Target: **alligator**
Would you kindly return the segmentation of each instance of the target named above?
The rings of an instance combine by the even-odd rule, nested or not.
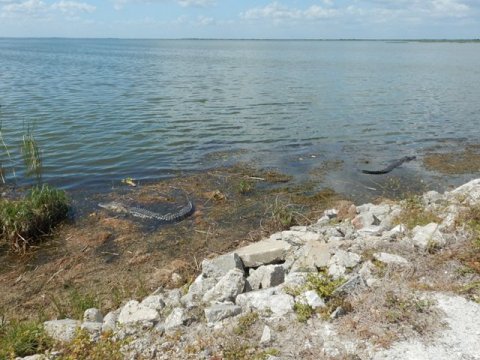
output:
[[[406,156],[402,158],[393,162],[388,166],[384,169],[380,170],[362,170],[361,169],[362,173],[369,174],[385,174],[390,172],[401,165],[405,162],[411,161],[416,159],[416,156]]]
[[[165,223],[172,223],[180,221],[191,215],[195,210],[195,209],[190,199],[187,204],[178,211],[174,213],[161,214],[153,212],[149,210],[137,207],[133,207],[114,201],[106,203],[99,203],[98,206],[107,210],[119,213],[125,213],[139,218],[146,219],[156,220]]]

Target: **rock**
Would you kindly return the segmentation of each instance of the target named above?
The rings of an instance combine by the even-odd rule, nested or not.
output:
[[[346,311],[342,308],[344,307],[339,306],[330,314],[330,318],[332,319],[336,319],[346,314]]]
[[[303,286],[306,282],[306,281],[308,274],[304,272],[289,272],[285,277],[284,283],[280,286],[280,288],[291,287],[298,287]]]
[[[346,267],[338,264],[336,263],[332,263],[328,268],[328,274],[334,279],[338,279],[344,277],[346,273]]]
[[[237,253],[243,261],[244,266],[249,267],[258,267],[258,266],[281,262],[285,260],[287,253],[291,250],[292,246],[287,241],[267,239],[249,245],[238,250]]]
[[[143,301],[139,304],[146,307],[157,311],[160,311],[165,307],[165,303],[163,299],[163,296],[159,295],[151,295],[142,300]]]
[[[187,294],[182,297],[180,302],[188,308],[194,307],[197,303],[201,301],[206,292],[213,288],[217,283],[216,278],[206,277],[201,273],[190,286]]]
[[[333,295],[344,295],[349,294],[356,290],[358,288],[362,288],[365,284],[362,277],[358,274],[357,274],[353,276],[343,284],[336,289],[334,290]]]
[[[333,256],[331,258],[329,262],[329,265],[335,264],[348,268],[352,268],[359,264],[360,260],[361,260],[361,256],[355,253],[349,252],[342,250],[337,250]]]
[[[250,290],[255,290],[267,288],[271,287],[276,286],[284,282],[285,275],[285,271],[282,265],[266,265],[250,271],[250,274],[247,279],[247,288],[249,287]]]
[[[444,200],[443,195],[435,191],[429,191],[425,193],[424,193],[422,197],[423,202],[424,206],[427,206],[433,204],[437,204],[443,201]]]
[[[216,301],[220,302],[225,301],[233,301],[238,294],[242,293],[245,287],[245,280],[243,271],[239,269],[231,269],[226,275],[222,277],[216,285],[211,289],[207,291],[203,297],[203,302]]]
[[[167,290],[163,295],[163,299],[165,303],[165,306],[174,307],[180,306],[180,302],[183,295],[182,289],[178,288],[176,289]]]
[[[161,319],[157,311],[139,303],[138,301],[132,300],[127,302],[120,312],[118,319],[119,324],[130,324],[140,323],[145,326],[151,325],[152,326]]]
[[[64,319],[60,320],[53,320],[44,322],[43,326],[47,334],[54,339],[59,341],[66,342],[71,341],[75,337],[76,331],[81,325],[80,321],[71,319]]]
[[[316,241],[308,241],[305,245],[300,251],[299,258],[292,264],[291,272],[309,272],[316,271],[320,268],[328,267],[328,263],[331,257],[330,250],[330,245]]]
[[[103,320],[102,327],[102,332],[107,332],[111,331],[113,332],[116,328],[116,323],[118,319],[121,309],[117,309],[117,310],[109,312],[104,318]]]
[[[241,306],[245,310],[255,310],[264,311],[268,309],[276,316],[283,316],[292,311],[294,303],[293,297],[287,294],[277,294],[275,288],[271,288],[267,289],[254,291],[238,295],[236,299],[236,304]]]
[[[205,316],[208,323],[214,323],[224,319],[230,317],[240,314],[242,312],[242,308],[240,306],[233,304],[215,304],[210,307],[205,309]]]
[[[301,294],[297,299],[300,302],[308,305],[314,309],[320,308],[324,308],[326,305],[322,298],[318,295],[316,291],[312,290],[310,290]]]
[[[359,271],[359,274],[362,278],[365,284],[369,287],[373,287],[378,281],[374,276],[373,273],[375,269],[375,265],[370,261],[365,261],[367,262],[363,263]]]
[[[413,236],[412,241],[415,246],[421,249],[425,250],[433,246],[436,247],[442,247],[446,244],[446,240],[442,234],[439,230],[439,225],[435,223],[431,223],[424,226],[416,226],[412,231]]]
[[[185,309],[176,307],[172,311],[167,317],[164,324],[165,326],[165,330],[170,330],[177,327],[184,325],[188,319],[185,312]]]
[[[280,240],[288,243],[293,246],[298,247],[303,245],[309,241],[321,241],[322,235],[316,232],[310,231],[297,231],[290,229],[282,232],[271,235],[269,239],[277,241]]]
[[[324,216],[326,216],[330,219],[332,219],[336,218],[338,214],[338,210],[334,209],[329,209],[324,211]]]
[[[91,308],[86,310],[85,310],[83,318],[84,323],[85,322],[93,322],[102,323],[103,319],[103,317],[100,311],[101,310],[99,310],[95,308]]]
[[[475,179],[461,186],[450,192],[445,194],[448,200],[456,200],[462,203],[465,203],[471,205],[475,205],[480,203],[480,179]]]
[[[398,239],[402,237],[406,232],[407,230],[405,226],[406,225],[400,224],[390,230],[386,231],[382,234],[382,238],[389,241],[393,241]]]
[[[379,253],[374,253],[373,256],[376,260],[386,264],[406,265],[410,262],[404,258],[398,255],[381,252]]]
[[[241,259],[236,252],[223,255],[219,256],[213,259],[208,260],[206,259],[202,261],[202,272],[205,277],[217,278],[221,278],[231,270],[234,269],[238,269],[244,271],[243,263]]]
[[[271,342],[272,342],[273,339],[272,332],[269,326],[267,325],[265,325],[263,331],[260,341],[260,344],[264,344],[265,345]]]
[[[358,234],[363,235],[381,235],[384,229],[382,226],[378,225],[370,225],[360,228],[361,229],[357,230]]]
[[[91,322],[87,321],[82,323],[81,328],[82,329],[87,331],[90,335],[92,340],[96,341],[99,339],[102,332],[102,323],[100,322]]]

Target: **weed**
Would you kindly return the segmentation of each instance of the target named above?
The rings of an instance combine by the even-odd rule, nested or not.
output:
[[[93,341],[86,330],[78,330],[74,339],[63,347],[60,355],[59,360],[102,360],[106,359],[113,360],[120,360],[124,358],[123,354],[121,353],[120,349],[124,342],[116,342],[107,334],[102,335],[102,336],[98,342]]]
[[[50,300],[53,304],[57,311],[57,317],[60,318],[67,318],[67,317],[81,320],[85,311],[90,308],[99,308],[99,302],[97,298],[94,294],[90,293],[82,292],[76,289],[70,289],[68,293],[66,298],[62,301],[57,298],[53,295],[49,296]]]
[[[325,301],[329,301],[332,297],[335,290],[346,281],[343,278],[335,279],[326,273],[322,273],[318,274],[308,273],[306,281],[306,290],[312,290],[316,291],[319,296]]]
[[[441,220],[438,216],[431,212],[426,210],[423,205],[419,196],[409,196],[403,203],[403,207],[402,211],[399,216],[395,220],[395,224],[404,224],[408,229],[412,229],[416,226],[423,226],[433,222],[440,222]]]
[[[307,320],[311,318],[315,311],[314,310],[310,305],[304,303],[298,302],[296,302],[293,308],[297,316],[298,321],[302,322],[306,322]]]
[[[42,167],[42,161],[38,145],[34,137],[33,132],[33,126],[29,125],[27,126],[26,133],[23,135],[21,152],[24,160],[25,165],[27,169],[27,176],[33,175],[39,180],[41,179]]]
[[[249,347],[247,344],[235,342],[231,342],[225,346],[222,352],[223,352],[223,359],[226,360],[246,360],[250,358],[248,352]]]
[[[237,335],[244,335],[251,327],[254,323],[258,320],[259,316],[257,312],[251,312],[241,316],[238,320],[238,325],[234,329],[234,333]]]
[[[246,195],[252,192],[253,191],[255,186],[253,182],[243,179],[239,182],[237,191],[241,194],[244,195]]]
[[[4,360],[19,357],[23,357],[43,352],[52,346],[53,340],[47,336],[41,323],[37,322],[11,322],[13,323],[6,324],[0,328],[0,360]]]
[[[277,197],[271,207],[271,211],[270,220],[272,227],[276,230],[283,230],[288,229],[292,226],[297,225],[297,219],[296,219],[292,204],[285,204],[279,201],[278,197]]]
[[[0,240],[6,243],[15,251],[25,251],[27,247],[44,235],[49,233],[53,227],[66,218],[68,211],[68,201],[65,192],[46,185],[33,187],[25,197],[24,199],[14,201],[12,200],[0,200]]]
[[[269,349],[264,350],[254,356],[253,360],[266,360],[270,358],[271,357],[276,357],[280,355],[280,351],[277,349],[273,348],[269,348]]]

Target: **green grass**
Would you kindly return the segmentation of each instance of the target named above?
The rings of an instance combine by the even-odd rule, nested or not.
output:
[[[126,343],[123,341],[114,342],[108,334],[103,334],[98,342],[91,340],[90,336],[86,330],[78,330],[75,338],[69,343],[64,345],[61,349],[61,354],[58,359],[61,360],[121,360],[125,358],[119,349]]]
[[[53,340],[47,336],[41,323],[37,322],[14,322],[10,323],[4,324],[0,327],[0,360],[5,360],[17,357],[23,357],[43,352],[48,349],[53,345]]]
[[[25,251],[27,247],[39,241],[41,237],[50,233],[53,227],[66,218],[68,211],[68,200],[65,192],[46,185],[33,187],[23,199],[19,200],[0,200],[0,242],[6,243],[13,251]]]
[[[237,335],[244,335],[259,318],[259,314],[256,312],[251,312],[241,316],[238,320],[238,324],[234,329],[234,333]]]
[[[29,176],[34,175],[38,180],[41,178],[42,170],[42,161],[40,151],[37,143],[34,137],[33,132],[33,128],[30,126],[28,126],[26,132],[23,136],[22,142],[21,151],[27,171],[26,173],[28,177]]]
[[[416,226],[423,226],[433,222],[439,223],[441,220],[438,216],[433,213],[429,211],[426,211],[423,205],[419,196],[411,196],[406,198],[402,206],[402,211],[400,215],[395,219],[395,224],[401,224],[405,225],[408,229],[412,229]]]

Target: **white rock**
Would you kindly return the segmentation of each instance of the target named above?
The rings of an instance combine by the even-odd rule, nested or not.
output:
[[[243,261],[244,266],[249,267],[256,267],[273,263],[277,263],[285,260],[287,253],[292,249],[292,245],[284,241],[278,240],[267,239],[252,244],[237,250],[237,253]]]
[[[381,235],[384,229],[381,225],[370,225],[368,226],[362,227],[361,229],[357,230],[358,234],[363,235]]]
[[[102,332],[102,323],[98,322],[89,322],[87,321],[82,323],[81,328],[82,329],[87,331],[90,335],[92,340],[96,341],[99,339]]]
[[[80,321],[75,320],[71,319],[63,319],[61,320],[53,320],[44,322],[43,326],[47,334],[54,339],[59,341],[66,342],[73,340],[75,336],[76,331],[81,325]]]
[[[442,234],[439,230],[439,225],[435,223],[431,223],[424,226],[416,226],[412,231],[413,236],[412,241],[415,246],[422,249],[426,249],[432,246],[443,246],[446,244],[446,240]]]
[[[276,288],[271,288],[267,289],[254,291],[238,295],[235,302],[245,310],[255,310],[264,311],[268,309],[276,316],[283,316],[292,311],[294,303],[293,297],[287,294],[276,294]]]
[[[96,322],[100,323],[103,321],[103,317],[100,311],[101,310],[99,310],[95,308],[91,308],[86,310],[85,310],[83,318],[84,323],[85,322]]]
[[[378,253],[374,253],[373,256],[375,259],[386,264],[391,264],[406,265],[410,262],[404,258],[398,255],[386,253],[384,252],[380,252]]]
[[[361,256],[355,253],[349,252],[342,250],[337,250],[330,260],[329,261],[329,265],[335,264],[348,268],[352,268],[359,264],[360,260],[361,260]]]
[[[160,320],[160,316],[157,311],[141,304],[137,300],[132,300],[127,302],[120,312],[118,319],[118,324],[134,324],[136,323],[149,324],[153,325]]]
[[[336,289],[335,289],[333,293],[334,295],[345,294],[349,294],[359,288],[363,288],[365,285],[365,283],[362,277],[358,274],[357,274],[355,275],[354,275],[344,283]]]
[[[448,199],[451,200],[457,199],[456,200],[462,203],[466,203],[470,205],[475,205],[480,203],[480,179],[475,179],[461,186],[450,192],[445,194]]]
[[[206,277],[201,273],[190,286],[187,294],[182,297],[180,302],[188,308],[194,307],[197,303],[201,301],[206,292],[213,288],[217,283],[217,279],[210,277]]]
[[[202,272],[205,277],[220,278],[224,276],[229,271],[233,269],[238,269],[243,271],[244,269],[242,261],[238,254],[234,252],[219,256],[215,258],[208,260],[206,259],[202,261]]]
[[[215,304],[210,307],[205,309],[205,316],[208,323],[212,323],[217,322],[226,318],[234,316],[240,314],[242,310],[240,306],[233,304],[227,304],[223,303],[221,304]]]
[[[104,317],[102,327],[102,332],[106,332],[113,331],[116,329],[116,323],[118,319],[121,309],[119,309],[110,312]]]
[[[151,295],[142,300],[141,305],[146,307],[157,311],[161,311],[165,306],[165,303],[163,299],[163,296],[159,295]]]
[[[382,238],[392,241],[398,239],[404,235],[406,235],[405,234],[407,230],[405,226],[406,225],[400,224],[388,231],[386,231],[382,234]]]
[[[328,263],[331,257],[330,250],[330,245],[316,241],[308,241],[299,251],[298,259],[292,264],[291,272],[309,272],[316,271],[320,268],[328,267]]]
[[[207,291],[203,297],[204,302],[216,301],[220,302],[225,301],[231,301],[235,300],[236,296],[242,293],[245,287],[245,280],[243,271],[238,269],[231,269],[226,275],[222,277],[216,285],[211,289]]]
[[[346,267],[338,264],[336,263],[332,263],[328,268],[328,274],[334,279],[338,279],[344,277],[346,273]]]
[[[269,326],[265,324],[260,342],[262,344],[266,344],[270,343],[273,339],[272,332]]]
[[[330,219],[336,218],[338,214],[338,210],[334,209],[329,209],[324,211],[324,216],[326,216]]]
[[[320,308],[324,308],[326,306],[325,303],[322,298],[318,295],[316,291],[312,290],[310,290],[303,293],[298,297],[298,301],[304,304],[307,304],[314,309]]]
[[[171,313],[169,314],[165,320],[165,330],[169,330],[183,325],[186,321],[187,319],[185,311],[183,308],[178,308],[178,307],[173,309]]]
[[[285,274],[285,268],[281,265],[266,265],[250,271],[250,274],[247,279],[247,286],[252,290],[256,290],[276,286],[284,282]]]
[[[359,274],[362,278],[364,282],[368,287],[372,287],[376,285],[378,281],[374,276],[373,274],[375,270],[375,265],[370,261],[365,261],[367,262],[363,263],[359,271]]]

